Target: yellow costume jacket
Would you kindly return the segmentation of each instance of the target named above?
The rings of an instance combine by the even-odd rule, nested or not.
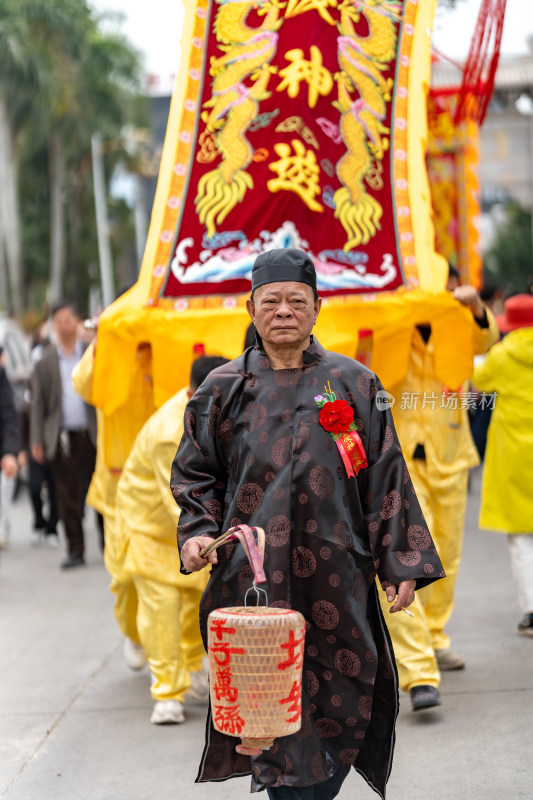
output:
[[[475,368],[472,380],[474,387],[485,392],[496,392],[497,396],[489,428],[484,467],[480,521],[480,527],[512,534],[533,533],[533,328],[523,328],[509,333],[503,340],[492,348],[483,362]]]
[[[124,468],[118,484],[116,518],[119,535],[126,547],[125,569],[136,575],[185,588],[203,591],[209,578],[208,569],[188,576],[180,574],[180,563],[176,539],[176,530],[180,512],[170,490],[170,474],[172,462],[182,436],[184,411],[189,399],[187,389],[183,389],[168,401],[149,419],[140,432]]]
[[[471,436],[467,410],[468,400],[467,384],[461,387],[444,387],[435,375],[432,337],[426,344],[419,331],[414,328],[408,373],[402,382],[389,388],[395,399],[393,414],[395,425],[405,458],[410,461],[418,444],[422,444],[425,450],[428,475],[436,480],[472,467],[480,462]],[[487,311],[489,328],[481,328],[473,321],[472,330],[474,352],[481,355],[498,339],[499,333],[493,316]]]
[[[150,349],[146,347],[138,350],[132,375],[129,400],[110,415],[105,415],[97,408],[97,455],[95,468],[87,497],[87,503],[105,516],[112,517],[115,512],[115,496],[119,476],[139,430],[154,411],[153,394],[151,375],[151,356]],[[76,391],[87,403],[91,403],[93,386],[95,342],[92,342],[73,371],[73,384]]]

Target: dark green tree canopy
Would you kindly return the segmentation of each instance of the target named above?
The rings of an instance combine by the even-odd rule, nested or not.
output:
[[[18,262],[16,248],[6,262],[7,283],[11,300],[10,309],[19,313],[30,305],[41,304],[45,294],[51,260],[51,230],[54,226],[53,214],[61,213],[55,229],[60,231],[67,265],[63,278],[65,294],[72,294],[74,288],[80,299],[87,298],[94,264],[98,263],[91,170],[91,136],[98,131],[104,141],[107,178],[111,175],[116,162],[130,158],[122,144],[122,130],[147,126],[147,105],[142,100],[142,66],[139,53],[119,33],[109,32],[105,16],[97,15],[86,0],[0,0],[0,111],[0,141],[11,143],[1,175],[6,174],[10,162],[9,186],[0,186],[0,191],[5,191],[12,211],[10,220],[0,220],[0,246],[10,255],[5,239],[20,239]],[[128,224],[126,209],[117,203],[118,222],[114,235],[132,237],[132,223]],[[113,241],[120,251],[123,244]]]

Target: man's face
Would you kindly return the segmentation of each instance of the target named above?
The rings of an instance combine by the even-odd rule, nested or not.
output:
[[[77,331],[77,327],[79,320],[77,316],[70,307],[66,307],[57,311],[53,317],[52,324],[59,342],[72,340],[76,335]]]
[[[290,345],[305,341],[311,333],[321,306],[320,298],[315,302],[312,288],[306,284],[295,282],[279,282],[263,285],[254,292],[254,301],[247,300],[247,309],[261,338],[265,342],[277,345]]]

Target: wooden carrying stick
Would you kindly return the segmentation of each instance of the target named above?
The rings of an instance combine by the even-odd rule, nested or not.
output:
[[[251,528],[245,525],[240,525],[230,529],[216,539],[209,545],[202,550],[199,555],[205,559],[212,552],[225,542],[238,537],[244,549],[254,572],[254,579],[255,583],[262,583],[266,582],[266,576],[263,567],[265,544],[265,534],[263,529],[258,527]],[[254,531],[257,536],[257,544],[254,537]]]

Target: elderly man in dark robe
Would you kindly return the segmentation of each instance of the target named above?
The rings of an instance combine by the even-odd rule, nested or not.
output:
[[[246,306],[257,330],[256,344],[237,359],[213,371],[191,399],[185,412],[184,434],[172,467],[171,488],[181,511],[178,533],[182,570],[192,572],[212,564],[211,577],[201,602],[200,621],[205,644],[208,613],[217,608],[241,605],[254,576],[243,549],[230,544],[204,558],[199,553],[226,529],[241,524],[264,527],[267,541],[265,567],[270,606],[299,610],[306,620],[302,725],[299,733],[275,740],[274,746],[253,758],[235,753],[236,739],[215,730],[209,716],[206,744],[197,781],[221,780],[251,773],[253,792],[265,789],[274,800],[324,800],[335,797],[352,765],[383,798],[391,767],[398,702],[398,683],[391,643],[377,597],[375,575],[386,590],[391,613],[404,612],[414,598],[414,591],[444,575],[407,471],[381,384],[374,373],[350,358],[324,350],[311,333],[321,308],[313,262],[305,252],[292,249],[277,249],[257,256],[252,273],[252,295]],[[343,429],[360,437],[358,458],[353,461],[332,435]],[[330,405],[331,392],[340,403],[338,417]]]

